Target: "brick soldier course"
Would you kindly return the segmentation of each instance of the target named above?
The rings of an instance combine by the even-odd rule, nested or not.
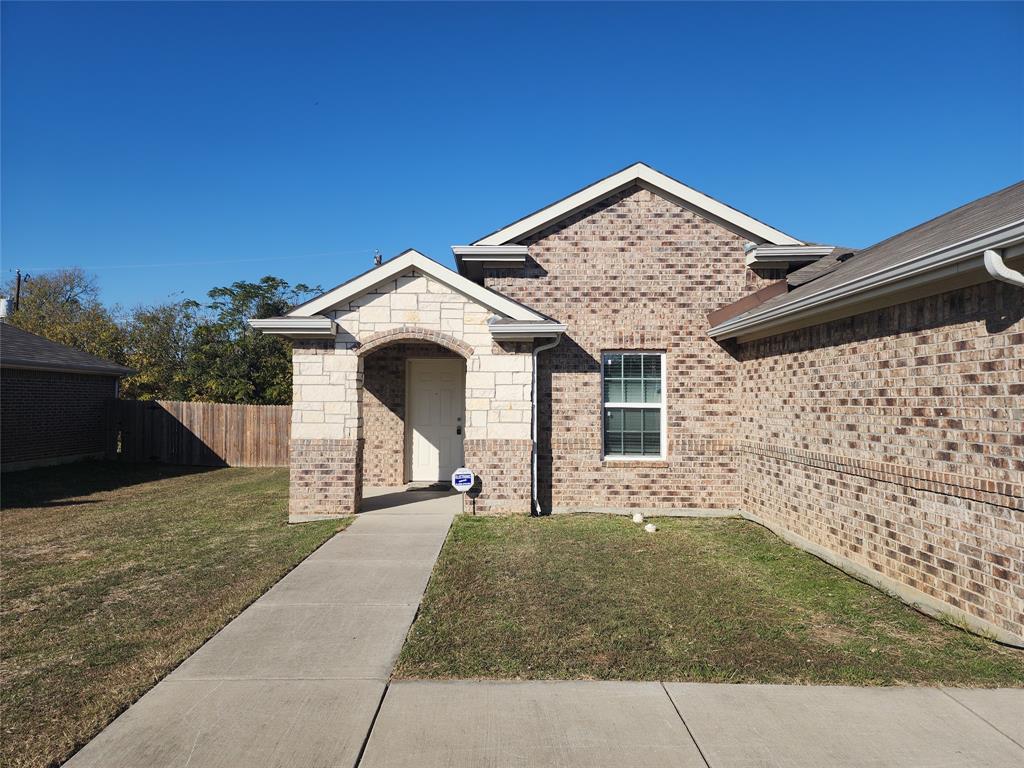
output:
[[[402,485],[406,477],[406,360],[421,357],[454,357],[466,361],[464,460],[481,478],[477,514],[646,509],[656,512],[743,514],[918,605],[1008,642],[1024,643],[1024,289],[1013,283],[1024,249],[1024,182],[862,251],[807,245],[638,163],[469,245],[455,247],[458,274],[411,251],[260,328],[295,339],[291,519],[356,512],[362,485]],[[611,352],[663,353],[664,418],[658,455],[606,455],[602,359]],[[534,392],[534,348],[555,346],[539,352]]]

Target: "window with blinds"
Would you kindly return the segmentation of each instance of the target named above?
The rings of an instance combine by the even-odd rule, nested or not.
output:
[[[602,357],[603,406],[604,415],[604,456],[610,458],[649,457],[663,457],[664,396],[663,378],[664,354],[659,352],[605,352]]]

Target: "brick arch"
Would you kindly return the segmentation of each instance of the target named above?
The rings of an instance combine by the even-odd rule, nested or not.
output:
[[[468,360],[473,354],[473,348],[463,341],[442,332],[414,326],[402,326],[373,334],[360,344],[357,353],[359,357],[364,357],[373,352],[388,345],[408,341],[423,341],[433,343],[446,348],[458,354]]]

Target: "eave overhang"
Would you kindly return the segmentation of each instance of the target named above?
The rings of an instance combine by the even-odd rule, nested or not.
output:
[[[107,369],[93,368],[85,366],[80,367],[73,365],[56,363],[52,364],[41,362],[14,360],[0,360],[0,369],[11,369],[100,376],[121,378],[138,374],[137,370],[131,368],[116,366]]]
[[[1024,256],[1024,220],[1019,220],[980,235],[944,247],[815,292],[812,283],[806,284],[812,288],[797,299],[760,310],[751,311],[717,324],[708,330],[708,335],[717,340],[736,339],[746,341],[865,312],[937,293],[983,282],[991,278],[985,268],[984,252],[989,249],[999,249],[1005,259],[1016,259]]]
[[[516,243],[624,189],[636,185],[653,192],[681,206],[694,211],[758,243],[765,242],[779,244],[802,245],[801,241],[672,178],[643,163],[635,163],[580,190],[477,240],[472,244],[483,246]]]
[[[565,332],[568,327],[564,324],[553,321],[529,322],[513,322],[497,320],[493,320],[487,323],[493,339],[500,341],[527,341],[538,338],[550,338],[559,336]]]
[[[337,332],[335,320],[324,316],[315,315],[306,317],[294,317],[290,316],[247,320],[250,327],[265,334],[297,339],[333,339]]]
[[[329,311],[366,292],[409,271],[414,270],[445,285],[482,306],[506,318],[523,321],[543,320],[542,315],[495,291],[489,289],[412,249],[408,249],[399,255],[299,306],[289,312],[288,317],[310,317]]]
[[[484,268],[519,269],[525,266],[528,253],[528,247],[524,245],[514,245],[483,246],[475,245],[455,245],[451,247],[459,273],[475,281],[481,281]]]
[[[788,245],[752,244],[746,249],[745,260],[746,265],[752,269],[761,268],[787,268],[793,265],[805,265],[832,254],[837,246],[827,245]]]

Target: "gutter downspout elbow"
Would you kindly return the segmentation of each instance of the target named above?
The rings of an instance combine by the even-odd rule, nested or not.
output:
[[[999,251],[992,249],[984,251],[984,263],[986,270],[991,277],[997,280],[1020,287],[1024,287],[1024,274],[1007,266],[1004,261],[1002,255]]]
[[[562,334],[557,334],[551,342],[535,347],[533,351],[532,382],[532,392],[531,396],[532,404],[532,499],[533,506],[532,516],[539,517],[542,511],[538,495],[538,395],[537,390],[539,353],[556,347],[561,342]]]

